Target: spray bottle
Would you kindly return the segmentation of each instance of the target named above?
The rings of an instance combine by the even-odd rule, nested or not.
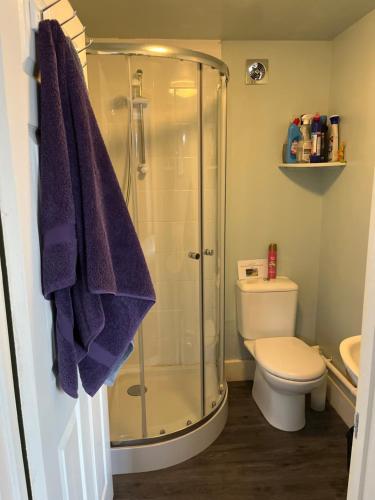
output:
[[[308,114],[304,114],[301,118],[302,124],[300,128],[301,136],[301,140],[299,141],[298,148],[297,161],[300,162],[306,163],[310,162],[311,149],[312,145],[311,140],[311,121],[314,115]]]
[[[300,121],[299,118],[295,118],[289,127],[288,132],[287,142],[285,154],[285,163],[296,163],[297,159],[298,144],[302,136],[300,130],[298,126]]]

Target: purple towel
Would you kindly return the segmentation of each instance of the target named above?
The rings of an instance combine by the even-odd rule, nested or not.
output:
[[[142,320],[155,301],[155,293],[142,251],[90,104],[85,83],[75,53],[56,20],[40,22],[38,38],[38,54],[41,76],[41,99],[40,122],[41,134],[40,157],[40,228],[42,244],[42,284],[45,297],[53,300],[56,308],[55,327],[58,379],[63,390],[72,397],[78,397],[78,368],[83,387],[88,394],[94,395],[124,356]]]

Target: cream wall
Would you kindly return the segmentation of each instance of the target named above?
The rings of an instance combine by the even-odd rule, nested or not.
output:
[[[311,343],[315,341],[315,324],[317,301],[322,205],[322,188],[319,171],[285,171],[278,168],[289,121],[304,112],[328,112],[328,107],[331,61],[331,44],[327,42],[289,42],[246,41],[242,42],[222,42],[222,58],[228,64],[231,76],[228,91],[228,150],[227,173],[226,268],[226,358],[248,358],[237,331],[235,298],[236,264],[239,259],[261,258],[266,256],[268,244],[272,241],[277,242],[279,247],[279,274],[287,275],[298,283],[300,287],[297,327],[297,334]],[[252,58],[268,58],[270,62],[270,80],[267,85],[249,86],[244,85],[245,71],[245,59]]]
[[[332,78],[330,97],[330,112],[340,113],[342,117],[341,133],[342,139],[347,141],[347,152],[348,166],[336,179],[334,172],[329,180],[333,181],[323,198],[323,208],[319,288],[317,316],[317,341],[328,355],[332,355],[336,364],[341,366],[341,360],[338,349],[340,341],[348,336],[357,335],[361,330],[365,270],[373,172],[375,161],[374,147],[375,77],[375,10],[336,38],[333,43]]]

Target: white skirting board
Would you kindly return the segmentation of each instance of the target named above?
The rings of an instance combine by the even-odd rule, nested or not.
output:
[[[255,360],[253,359],[246,360],[238,359],[230,359],[225,361],[225,370],[226,380],[230,382],[232,381],[236,381],[253,380],[255,371]]]
[[[328,379],[327,390],[327,398],[330,404],[345,423],[349,428],[354,424],[355,404],[354,397],[350,395],[350,393],[329,373]]]

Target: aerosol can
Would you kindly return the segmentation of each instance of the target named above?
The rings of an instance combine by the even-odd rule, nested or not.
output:
[[[321,127],[320,116],[317,112],[313,117],[311,128],[311,133],[312,147],[311,151],[310,160],[312,163],[321,162]]]
[[[340,119],[339,115],[331,115],[330,118],[331,125],[330,130],[329,146],[328,157],[329,161],[338,162],[339,142],[339,125]]]

